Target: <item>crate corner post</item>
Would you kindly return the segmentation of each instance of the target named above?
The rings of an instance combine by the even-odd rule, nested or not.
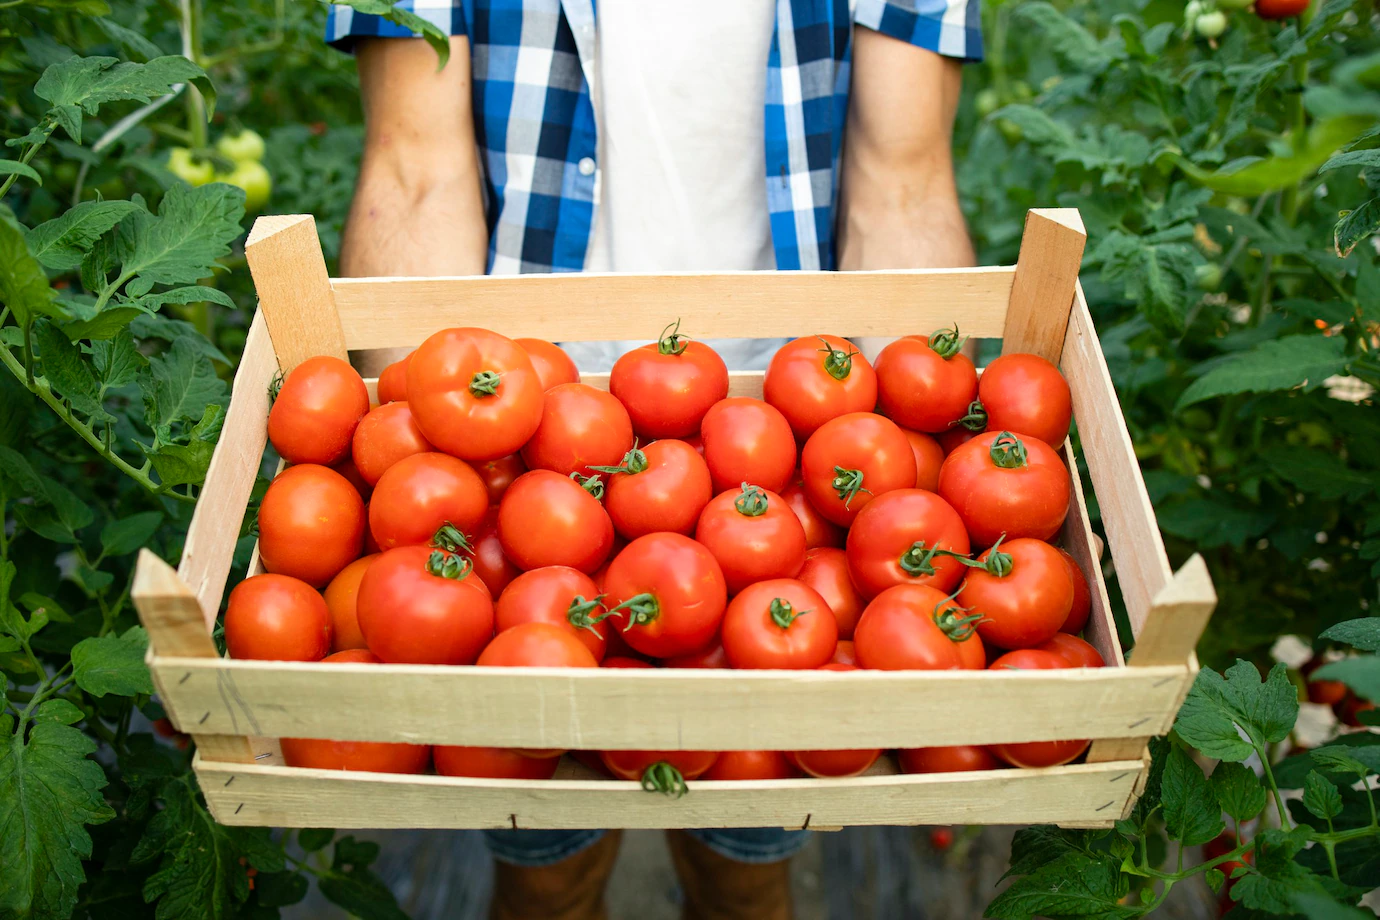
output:
[[[1169,581],[1154,597],[1131,654],[1132,661],[1140,667],[1164,664],[1184,664],[1191,672],[1194,650],[1217,603],[1217,597],[1206,562],[1201,555],[1195,553],[1174,573]]]
[[[257,218],[245,243],[245,254],[259,300],[259,308],[265,319],[281,369],[286,374],[308,357],[328,355],[348,360],[344,336],[314,218],[310,215],[276,215]]]
[[[1079,211],[1075,208],[1033,209],[1027,212],[1003,333],[1003,354],[1022,352],[1038,354],[1056,364],[1060,361],[1086,241],[1086,232]]]

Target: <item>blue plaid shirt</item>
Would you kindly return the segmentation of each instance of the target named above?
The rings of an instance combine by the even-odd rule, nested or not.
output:
[[[490,240],[489,271],[495,273],[582,271],[594,217],[596,121],[588,83],[594,67],[595,0],[401,0],[397,6],[410,9],[451,35],[469,35],[477,141],[482,152]],[[779,269],[831,269],[834,264],[834,209],[848,90],[853,23],[947,56],[976,61],[982,54],[977,0],[778,0],[777,17],[768,60],[765,118],[767,197],[776,264]],[[413,34],[382,19],[332,6],[327,26],[328,41],[347,51],[359,37],[404,37]]]

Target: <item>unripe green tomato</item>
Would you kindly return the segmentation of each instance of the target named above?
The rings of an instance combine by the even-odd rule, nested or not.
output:
[[[1195,24],[1198,17],[1203,13],[1205,8],[1204,3],[1199,0],[1191,0],[1184,6],[1184,20],[1186,28],[1192,28]]]
[[[1219,10],[1215,10],[1199,16],[1195,22],[1195,30],[1202,37],[1209,39],[1217,38],[1225,32],[1227,25],[1227,18],[1225,13]]]
[[[996,91],[990,88],[986,88],[978,92],[975,99],[975,107],[978,115],[984,118],[988,116],[998,108],[1000,104],[999,96]]]
[[[208,160],[195,160],[191,150],[178,146],[170,149],[167,164],[168,170],[183,181],[194,187],[203,185],[212,180],[214,173],[214,168]]]
[[[1021,127],[1008,119],[1003,118],[996,121],[997,127],[1008,142],[1013,145],[1019,142],[1023,139],[1023,131]]]
[[[251,212],[259,210],[268,202],[271,192],[272,183],[270,174],[260,161],[240,161],[233,171],[228,174],[217,176],[215,180],[240,187],[244,190],[246,197],[245,210]]]
[[[217,150],[226,157],[237,162],[252,161],[261,161],[265,151],[265,144],[263,139],[258,133],[251,129],[245,129],[235,136],[223,135],[216,143]]]
[[[1062,75],[1056,74],[1045,79],[1041,84],[1041,90],[1046,93],[1050,92],[1060,85],[1064,79]]]
[[[1028,101],[1033,98],[1033,92],[1029,84],[1022,80],[1018,80],[1013,83],[1011,88],[1013,96],[1017,101],[1024,102]]]
[[[1200,289],[1207,292],[1215,292],[1220,287],[1223,275],[1220,265],[1214,262],[1197,265],[1194,270],[1197,284]]]

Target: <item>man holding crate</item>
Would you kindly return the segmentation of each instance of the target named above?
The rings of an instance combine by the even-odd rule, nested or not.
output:
[[[960,62],[981,56],[977,0],[418,0],[399,2],[452,36],[450,64],[437,72],[435,52],[405,29],[342,7],[332,8],[328,40],[357,54],[367,129],[359,181],[342,243],[340,271],[345,276],[412,276],[534,272],[918,268],[972,265],[974,258],[955,190],[950,139],[960,87]],[[498,861],[493,917],[556,920],[603,917],[603,892],[617,852],[618,834],[590,831],[489,831],[489,845]],[[804,844],[804,831],[712,829],[671,834],[672,856],[686,893],[686,917],[768,919],[790,917],[788,858]],[[731,368],[763,368],[777,342],[735,340],[715,344]],[[607,369],[623,348],[619,343],[581,343],[570,349],[583,370]]]

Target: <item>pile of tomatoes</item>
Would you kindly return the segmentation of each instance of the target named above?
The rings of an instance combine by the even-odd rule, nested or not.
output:
[[[235,658],[494,666],[781,669],[1053,669],[1102,666],[1097,650],[1079,637],[1091,609],[1088,580],[1067,552],[1051,544],[1069,511],[1070,477],[1059,452],[1072,419],[1069,387],[1053,364],[1035,355],[1004,354],[979,377],[955,329],[896,340],[871,363],[844,339],[828,335],[795,339],[776,352],[764,377],[763,399],[729,396],[730,376],[718,353],[670,327],[658,341],[622,356],[611,370],[608,392],[582,383],[573,361],[553,343],[470,328],[443,329],[380,375],[376,407],[359,373],[337,357],[315,357],[290,370],[274,400],[267,433],[288,466],[271,482],[258,511],[259,551],[265,570],[234,588],[223,623],[228,652]],[[862,774],[880,750],[785,752],[575,752],[579,759],[615,776],[663,789],[697,777],[726,780]],[[289,765],[418,773],[430,762],[444,775],[549,779],[562,752],[283,739]],[[1067,763],[1082,754],[1086,740],[899,751],[904,771],[940,772]]]

